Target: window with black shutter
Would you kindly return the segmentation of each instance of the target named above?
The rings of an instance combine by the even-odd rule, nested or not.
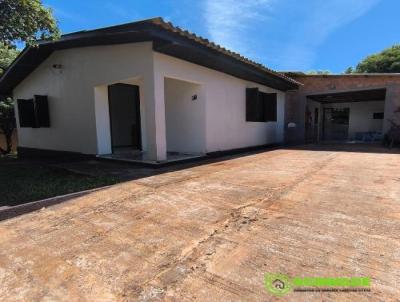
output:
[[[259,97],[259,92],[258,88],[247,88],[246,91],[246,121],[251,122],[258,122],[262,120],[262,112],[260,112],[260,104],[262,104]]]
[[[50,127],[50,122],[48,102],[48,96],[43,96],[35,95],[33,99],[18,99],[17,102],[19,118],[20,127],[25,128],[29,128]]]
[[[246,121],[251,122],[262,122],[277,121],[277,93],[264,93],[259,91],[258,88],[246,88]]]
[[[17,102],[19,117],[20,128],[21,127],[36,127],[36,123],[34,105],[33,99],[18,99]]]
[[[384,119],[384,112],[379,112],[377,113],[373,113],[373,119]]]
[[[263,93],[264,111],[264,120],[265,122],[269,122],[271,121],[276,122],[277,120],[277,94],[275,93]]]
[[[35,100],[34,98],[35,104],[34,103],[35,109],[35,113],[36,123],[38,127],[50,127],[49,107],[48,106],[48,97],[46,96],[35,95]]]

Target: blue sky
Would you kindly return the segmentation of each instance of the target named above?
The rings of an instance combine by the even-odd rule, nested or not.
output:
[[[343,71],[349,66],[353,66],[364,57],[400,42],[400,23],[399,19],[400,1],[396,0],[230,0],[162,0],[158,1],[116,0],[43,0],[44,4],[53,8],[63,33],[108,26],[157,16],[161,16],[176,25],[194,32],[256,61],[276,70],[328,70],[339,73]]]

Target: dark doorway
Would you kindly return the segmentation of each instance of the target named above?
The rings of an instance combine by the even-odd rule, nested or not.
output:
[[[314,110],[310,109],[309,106],[306,106],[306,111],[305,119],[306,123],[305,124],[306,142],[309,143],[317,143],[319,140],[319,108],[314,108]]]
[[[313,134],[312,113],[307,105],[306,107],[305,114],[305,126],[306,142],[309,143],[313,142],[313,137],[312,132]]]
[[[141,130],[140,107],[139,87],[135,85],[121,84],[115,84],[109,86],[108,90],[111,134],[112,148],[114,154],[116,150],[122,150],[126,149],[141,150]]]
[[[313,127],[313,140],[314,142],[318,142],[319,140],[319,108],[315,108],[314,110]]]
[[[323,136],[323,140],[338,141],[344,141],[348,139],[349,122],[350,108],[324,108]]]

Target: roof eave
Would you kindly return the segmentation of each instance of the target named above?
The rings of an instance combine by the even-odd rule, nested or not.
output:
[[[10,94],[14,88],[55,50],[91,46],[119,44],[134,43],[144,41],[153,41],[153,49],[157,51],[188,61],[208,67],[240,78],[262,84],[283,91],[298,89],[302,84],[293,79],[265,67],[204,39],[165,22],[160,17],[146,20],[88,31],[82,31],[62,36],[61,40],[53,41],[39,41],[38,46],[26,48],[11,65],[0,79],[0,94]],[[225,62],[229,62],[229,68],[224,67]],[[25,60],[29,63],[24,65],[20,63]],[[37,55],[36,66],[32,66]],[[236,71],[232,69],[233,65],[239,69]],[[202,54],[205,58],[199,58],[198,54]],[[186,52],[189,48],[190,52]]]

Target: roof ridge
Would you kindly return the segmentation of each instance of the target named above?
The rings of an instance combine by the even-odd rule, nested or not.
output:
[[[75,34],[84,33],[89,34],[93,32],[104,30],[109,30],[115,28],[142,23],[147,23],[155,25],[174,33],[194,41],[214,50],[234,58],[240,61],[253,66],[265,72],[276,76],[277,77],[290,82],[297,85],[301,85],[303,84],[281,72],[276,71],[262,64],[248,58],[244,56],[239,53],[226,48],[225,47],[186,29],[176,26],[170,21],[166,21],[160,16],[150,18],[127,23],[123,23],[106,27],[88,30],[83,30],[62,35],[61,39],[64,37],[68,38]],[[43,40],[44,44],[52,42],[50,41],[44,41]]]
[[[221,52],[253,66],[261,69],[266,72],[271,73],[283,79],[291,82],[297,85],[303,85],[295,80],[277,71],[271,69],[262,64],[248,58],[244,56],[237,52],[228,49],[220,45],[201,36],[187,30],[174,25],[170,22],[165,21],[162,17],[158,17],[150,19],[143,21],[148,21],[153,24],[160,26],[167,30],[177,33],[187,38],[195,41],[205,46]]]

